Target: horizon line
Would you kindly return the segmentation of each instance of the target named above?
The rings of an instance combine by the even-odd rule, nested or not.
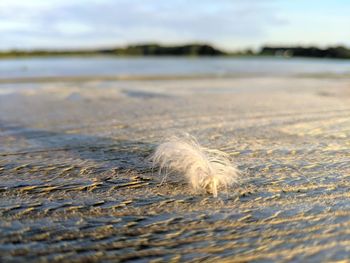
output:
[[[235,53],[251,51],[261,51],[264,47],[279,48],[314,48],[323,49],[334,48],[339,47],[350,48],[350,46],[345,44],[322,45],[312,44],[279,44],[269,43],[263,44],[258,47],[253,48],[248,46],[239,48],[231,49],[223,48],[209,42],[192,41],[188,41],[180,43],[167,43],[148,41],[141,41],[139,42],[131,42],[126,44],[106,45],[102,45],[91,47],[83,47],[85,46],[77,47],[47,47],[25,48],[12,48],[0,49],[0,53],[13,52],[24,52],[47,51],[51,52],[70,51],[97,51],[106,50],[121,49],[131,47],[146,46],[155,45],[161,47],[179,47],[193,45],[207,45],[226,53]]]

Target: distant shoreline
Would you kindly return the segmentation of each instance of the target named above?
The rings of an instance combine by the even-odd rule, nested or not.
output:
[[[342,46],[325,48],[311,47],[275,47],[267,46],[263,47],[258,51],[246,50],[238,52],[227,52],[207,44],[194,44],[171,46],[164,46],[156,44],[146,44],[142,45],[130,45],[125,47],[121,47],[106,49],[82,50],[20,50],[0,51],[0,59],[24,58],[29,57],[48,57],[87,56],[85,57],[98,56],[137,57],[163,57],[167,56],[188,57],[216,57],[220,56],[225,57],[250,57],[265,56],[288,57],[325,58],[346,59],[350,59],[350,49]]]
[[[263,79],[274,77],[272,78],[291,79],[299,78],[302,79],[312,78],[335,79],[350,79],[350,74],[315,74],[309,73],[311,74],[302,74],[286,75],[274,76],[259,74],[236,74],[218,75],[214,74],[192,75],[149,75],[151,76],[143,75],[137,75],[101,76],[52,76],[42,77],[44,76],[36,77],[26,77],[4,78],[0,78],[0,85],[5,84],[37,83],[71,82],[79,82],[102,81],[159,81],[180,80],[219,79],[239,79],[256,78]]]

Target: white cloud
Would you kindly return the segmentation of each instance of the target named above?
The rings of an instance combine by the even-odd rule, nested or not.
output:
[[[82,46],[89,47],[103,45],[115,45],[133,42],[164,42],[162,43],[200,41],[213,43],[225,48],[250,47],[256,47],[266,42],[293,41],[314,35],[313,40],[323,42],[327,35],[327,31],[323,36],[319,35],[322,29],[315,28],[317,20],[309,25],[316,33],[312,34],[301,23],[309,16],[303,12],[298,18],[293,14],[295,6],[282,0],[222,0],[218,1],[210,0],[72,0],[0,0],[0,33],[2,37],[0,48],[10,48],[16,43],[16,47],[23,48],[51,47],[55,48],[72,46],[77,47]],[[296,32],[309,32],[306,36],[300,36]],[[299,7],[297,11],[302,10],[302,2],[297,0]],[[341,35],[333,34],[337,41],[341,40]]]

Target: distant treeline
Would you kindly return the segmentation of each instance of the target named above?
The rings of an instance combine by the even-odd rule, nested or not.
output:
[[[226,53],[218,49],[206,44],[194,44],[178,46],[162,46],[155,44],[151,44],[147,45],[136,45],[128,46],[125,48],[120,48],[109,50],[103,51],[106,53],[121,55],[127,55],[158,56],[167,55],[180,56],[212,56],[225,55]]]
[[[323,49],[315,47],[274,47],[266,46],[255,52],[251,50],[247,50],[239,52],[229,53],[214,47],[207,44],[194,44],[171,46],[164,46],[156,44],[145,44],[143,45],[131,45],[124,47],[120,47],[107,49],[85,50],[33,50],[29,51],[21,50],[13,50],[0,52],[0,58],[15,57],[38,56],[80,56],[103,55],[128,56],[272,56],[295,57],[306,57],[329,58],[350,58],[350,49],[341,46],[337,47],[332,47]]]
[[[336,47],[331,47],[323,49],[315,47],[263,47],[259,53],[261,55],[275,56],[296,57],[304,57],[327,58],[350,58],[350,49],[346,48],[342,46]]]
[[[206,44],[194,44],[174,46],[163,46],[156,44],[146,44],[144,45],[130,45],[126,47],[121,47],[108,49],[86,50],[33,50],[31,51],[15,50],[4,52],[0,52],[0,57],[12,57],[35,56],[55,56],[96,55],[107,55],[130,56],[213,56],[226,55],[228,54],[218,49]]]

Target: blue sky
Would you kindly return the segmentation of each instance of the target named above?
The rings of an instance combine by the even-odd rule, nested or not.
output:
[[[167,44],[194,42],[207,42],[228,50],[232,50],[248,48],[257,48],[264,44],[283,45],[294,45],[299,44],[324,46],[340,44],[350,46],[350,14],[350,0],[189,0],[0,0],[0,49],[65,48],[83,48],[106,47],[135,43],[156,42]]]

